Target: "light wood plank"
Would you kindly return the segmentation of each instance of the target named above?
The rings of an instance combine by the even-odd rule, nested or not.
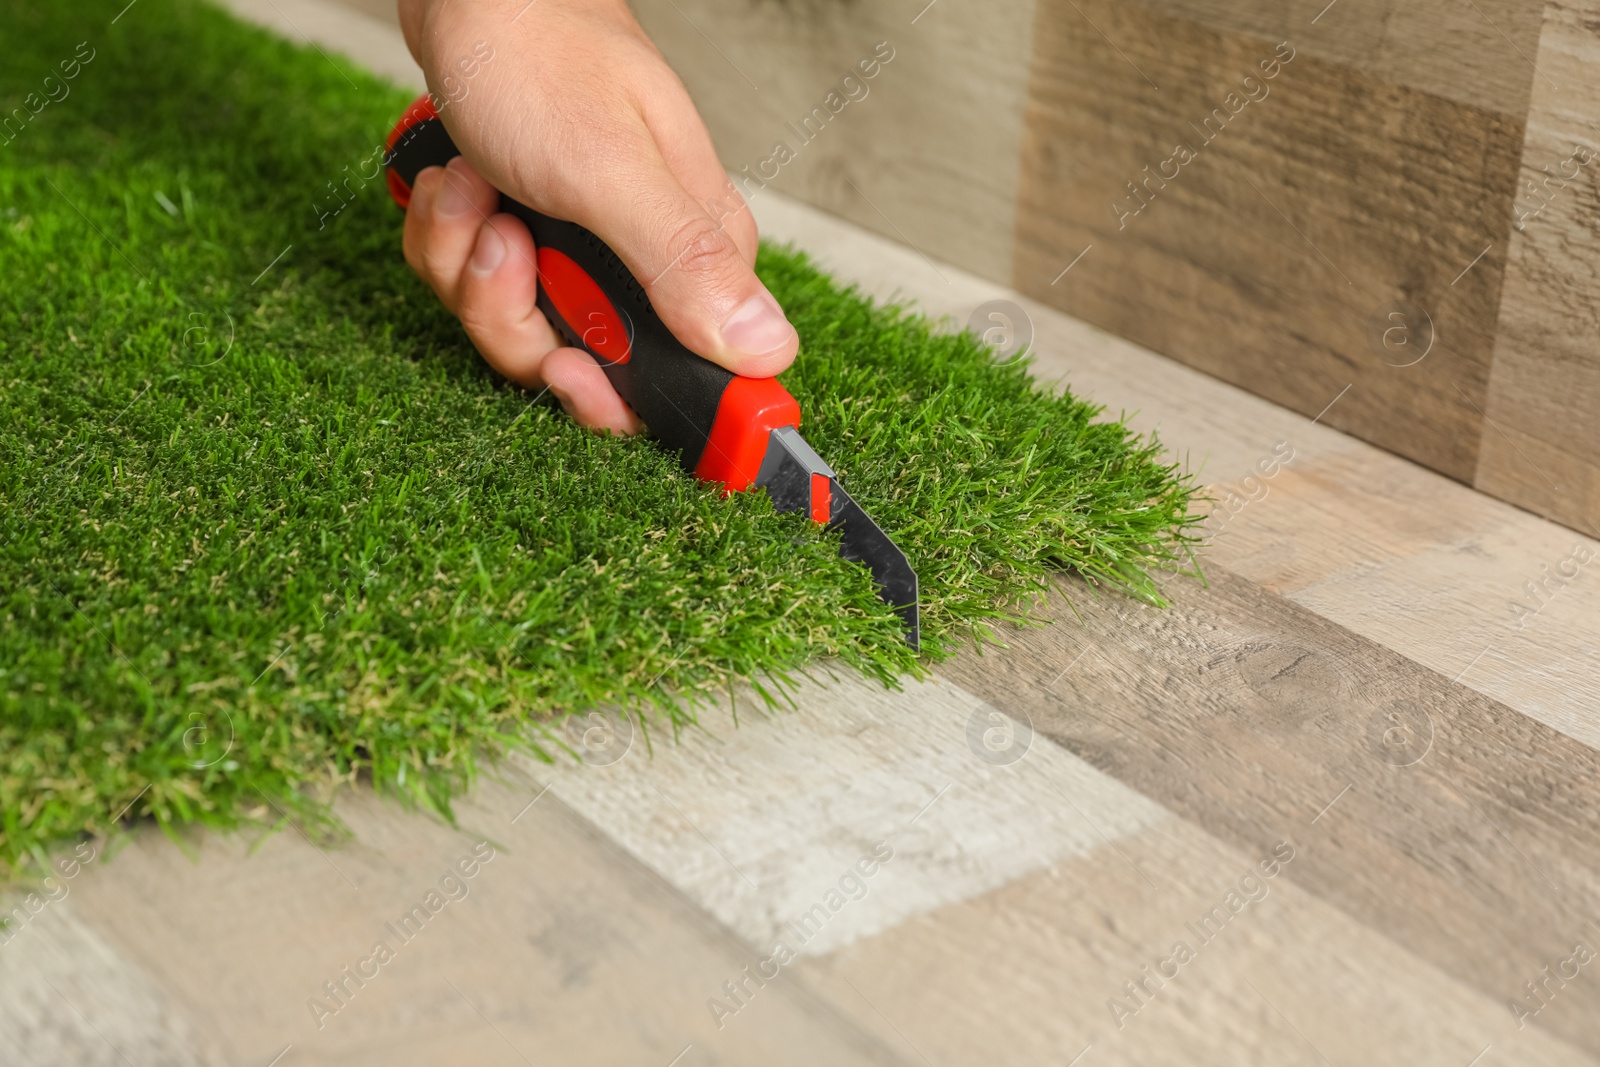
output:
[[[58,1067],[124,1067],[128,1062],[189,1067],[227,1063],[216,1039],[213,1020],[172,998],[141,965],[115,950],[81,915],[72,893],[79,880],[96,877],[81,867],[66,879],[58,875],[44,886],[32,890],[37,911],[24,902],[28,893],[7,893],[7,903],[19,912],[1,937],[8,938],[0,949],[0,1060],[8,1064],[49,1064]]]
[[[1272,851],[1227,846],[1178,819],[1119,842],[1119,848],[1078,857],[803,966],[808,978],[900,1048],[920,1050],[927,1062],[1108,1067],[1396,1065],[1450,1067],[1526,1064],[1583,1066],[1595,1060],[1536,1026],[1519,1030],[1504,1003],[1425,963],[1303,888],[1292,876],[1298,867],[1317,863],[1341,813],[1337,807],[1314,825],[1289,817],[1274,829],[1296,852],[1275,878],[1262,878],[1259,865]],[[1237,914],[1226,896],[1249,876]],[[1181,941],[1194,956],[1178,967],[1173,948]],[[1138,997],[1128,993],[1128,982],[1144,983]],[[1219,922],[1210,909],[1221,906],[1227,919]],[[1023,762],[1016,773],[1036,773]]]
[[[1600,544],[1369,449],[1324,454],[1312,446],[1271,479],[1244,481],[1248,466],[1218,484],[1218,498],[1242,500],[1266,492],[1218,527],[1206,558],[1311,610],[1592,746],[1600,746],[1600,570]]]
[[[1066,856],[1087,852],[1167,817],[1160,808],[1052,744],[1030,752],[1028,737],[1012,737],[996,708],[945,682],[906,680],[900,693],[859,678],[844,676],[806,683],[794,694],[795,710],[763,714],[747,693],[736,729],[725,709],[704,712],[705,731],[687,731],[675,744],[660,738],[650,756],[637,738],[625,757],[602,766],[530,766],[527,771],[614,841],[755,948],[767,949],[784,936],[801,956],[826,952],[922,913],[987,891]],[[861,893],[798,944],[791,931],[863,857],[880,847],[892,852]],[[1024,754],[1049,770],[1055,785],[1004,773],[1005,762]]]
[[[1548,3],[1536,60],[1545,76],[1535,82],[1522,155],[1521,178],[1500,313],[1487,407],[1493,430],[1485,435],[1475,482],[1478,487],[1592,534],[1600,524],[1600,356],[1595,340],[1600,331],[1600,235],[1600,125],[1600,5],[1589,0]]]
[[[421,92],[427,88],[425,79],[407,49],[396,19],[382,19],[372,7],[387,0],[372,0],[371,4],[348,5],[341,0],[214,0],[239,17],[273,31],[288,40],[332,50],[401,85]],[[387,132],[386,128],[373,134],[379,141]]]

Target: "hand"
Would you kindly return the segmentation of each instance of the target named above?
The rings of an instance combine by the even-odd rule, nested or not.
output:
[[[680,82],[620,0],[400,0],[400,17],[408,44],[443,106],[440,117],[464,156],[444,168],[427,168],[415,180],[403,238],[407,260],[456,316],[490,365],[520,385],[549,388],[577,421],[592,428],[633,434],[641,425],[589,355],[562,343],[536,304],[535,246],[525,225],[509,215],[496,214],[496,188],[544,213],[579,223],[602,237],[638,278],[663,322],[689,349],[742,375],[772,376],[790,365],[799,346],[796,333],[752,269],[757,247],[756,223],[715,155],[708,133]],[[463,82],[457,65],[489,41],[494,54]]]

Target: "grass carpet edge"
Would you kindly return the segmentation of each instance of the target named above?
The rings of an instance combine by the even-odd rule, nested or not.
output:
[[[362,158],[409,95],[336,58],[283,42],[194,0],[169,0],[102,30],[71,88],[0,148],[0,267],[31,282],[0,295],[0,374],[13,424],[0,434],[0,865],[13,874],[43,863],[54,844],[151,819],[174,837],[191,824],[230,830],[298,823],[320,836],[338,836],[330,798],[354,781],[440,814],[504,750],[565,759],[552,714],[619,706],[654,738],[684,728],[734,680],[756,679],[774,705],[806,669],[854,669],[889,685],[1016,618],[1063,568],[1160,603],[1153,570],[1190,567],[1192,476],[1092,403],[1036,385],[1023,363],[997,367],[971,336],[946,334],[906,305],[876,305],[825,277],[795,250],[765,244],[757,267],[802,332],[803,356],[784,381],[803,404],[807,436],[925,573],[930,656],[911,658],[861,569],[838,561],[834,542],[751,493],[724,502],[683,476],[647,442],[596,438],[492,376],[399,260],[397,215],[376,183],[318,227],[323,182]],[[21,105],[77,51],[83,25],[110,26],[114,3],[52,13],[11,1],[0,31],[11,64],[0,77],[0,113]],[[617,586],[651,608],[641,619]]]

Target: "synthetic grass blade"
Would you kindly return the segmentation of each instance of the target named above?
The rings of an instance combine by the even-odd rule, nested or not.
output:
[[[798,516],[776,516],[761,493],[720,500],[645,441],[598,438],[492,375],[398,256],[400,217],[364,164],[408,96],[337,59],[281,42],[194,0],[148,0],[112,23],[120,2],[47,5],[0,0],[0,113],[26,116],[0,128],[0,635],[0,862],[13,869],[52,843],[149,815],[168,828],[325,820],[328,784],[368,773],[379,787],[444,812],[483,754],[540,742],[534,725],[573,711],[614,704],[674,726],[691,720],[694,694],[720,691],[732,676],[774,680],[826,658],[888,682],[918,666],[865,574]],[[1187,563],[1190,480],[1144,440],[1082,401],[1035,389],[1022,365],[996,365],[970,336],[937,336],[921,317],[843,292],[794,252],[766,247],[757,266],[803,336],[802,358],[784,380],[803,405],[806,434],[913,559],[922,578],[924,650],[940,658],[1064,567],[1158,600],[1151,569]]]

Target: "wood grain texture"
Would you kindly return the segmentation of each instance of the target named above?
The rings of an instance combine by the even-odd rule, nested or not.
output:
[[[1402,653],[1420,665],[1460,682],[1594,748],[1600,745],[1600,568],[1581,559],[1600,560],[1599,543],[1368,448],[1325,452],[1293,432],[1284,437],[1300,449],[1294,461],[1270,480],[1245,480],[1248,465],[1216,483],[1218,498],[1251,501],[1216,531],[1205,558],[1329,620]]]
[[[781,937],[802,957],[825,953],[956,901],[983,893],[1065,857],[1085,853],[1167,818],[1163,809],[1053,745],[1032,755],[1054,784],[1004,773],[1005,753],[1026,751],[995,707],[948,683],[907,679],[901,692],[856,677],[809,680],[794,694],[795,711],[766,712],[745,692],[737,728],[724,708],[703,714],[706,731],[692,731],[647,753],[638,739],[623,757],[602,766],[529,766],[529,773],[634,857],[756,949],[768,949]],[[796,941],[795,926],[878,843],[893,852],[854,899]],[[977,754],[996,746],[993,764]]]
[[[806,248],[827,268],[879,298],[909,300],[959,326],[981,302],[1012,299],[1034,331],[1035,373],[1040,380],[1065,384],[1129,416],[1136,429],[1157,434],[1175,460],[1188,464],[1220,501],[1229,489],[1252,501],[1213,534],[1207,557],[1321,616],[1452,679],[1462,672],[1461,683],[1592,746],[1600,746],[1600,568],[1587,565],[1551,597],[1534,601],[1524,586],[1557,570],[1578,542],[1600,554],[1600,544],[1359,441],[1280,407],[952,267],[936,271],[905,247],[788,200],[772,198],[756,206],[763,231]],[[1244,480],[1280,441],[1291,444],[1297,455],[1280,473],[1251,490]],[[1525,620],[1514,604],[1543,610]]]
[[[83,921],[123,958],[136,961],[188,1017],[203,1020],[230,1063],[266,1064],[291,1044],[283,1064],[668,1063],[689,1044],[682,1067],[713,1063],[902,1064],[904,1059],[839,1015],[800,979],[772,985],[741,1012],[741,1028],[718,1028],[705,1003],[752,961],[748,948],[562,805],[508,767],[506,783],[486,782],[459,811],[463,830],[454,830],[367,794],[351,793],[338,808],[357,836],[347,847],[321,850],[288,828],[252,852],[247,841],[211,838],[197,841],[195,863],[155,832],[140,833],[114,860],[78,876],[71,899]],[[389,928],[441,886],[440,878],[485,839],[496,849],[491,858],[406,941]],[[395,954],[331,1016],[311,1012],[310,997],[338,1006],[322,986],[369,956],[381,939]]]
[[[1224,844],[1184,820],[1172,820],[1089,856],[1075,858],[803,966],[805,975],[866,1027],[876,1025],[885,1040],[921,1050],[930,1062],[1005,1065],[1120,1065],[1147,1067],[1191,1065],[1463,1067],[1491,1046],[1479,1064],[1592,1065],[1596,1060],[1538,1027],[1519,1029],[1503,1004],[1420,959],[1304,888],[1290,876],[1297,866],[1317,860],[1339,807],[1315,823],[1286,819],[1277,829],[1296,851],[1274,878],[1262,878],[1260,853]],[[1181,941],[1194,957],[1160,971]],[[1224,903],[1244,882],[1238,913]],[[1221,904],[1231,917],[1220,924],[1212,909]],[[1037,772],[1024,761],[1014,768],[1019,776]]]
[[[1141,6],[1191,21],[1228,35],[1252,36],[1271,43],[1291,38],[1308,56],[1357,71],[1377,82],[1414,90],[1520,121],[1527,111],[1530,85],[1535,79],[1533,56],[1538,46],[1542,0],[1475,0],[1471,4],[1440,0],[1308,0],[1288,4],[1274,0],[1134,0]]]
[[[769,190],[793,196],[919,248],[928,256],[966,264],[994,278],[1009,276],[1032,0],[976,5],[906,0],[869,4],[841,3],[753,4],[743,0],[639,0],[633,6],[643,25],[683,79],[712,134],[723,162],[745,190],[745,168],[758,175],[780,142],[796,153],[771,182],[747,195],[757,198]],[[894,56],[866,86],[867,96],[849,103],[809,142],[797,135],[799,125],[880,42],[887,42]]]
[[[1600,522],[1600,345],[1600,146],[1600,5],[1588,0],[1548,4],[1536,59],[1544,76],[1535,81],[1522,154],[1521,180],[1502,299],[1486,413],[1492,430],[1485,434],[1475,482],[1478,487],[1592,534]]]
[[[1258,38],[1217,33],[1192,22],[1105,0],[1047,0],[1038,11],[1018,215],[1017,288],[1111,331],[1304,414],[1315,415],[1348,383],[1356,387],[1328,417],[1330,424],[1465,481],[1475,468],[1489,356],[1522,125],[1501,116],[1391,84],[1299,52],[1268,82],[1257,65],[1283,54]],[[1425,361],[1404,368],[1368,342],[1369,323],[1400,297],[1428,310],[1439,340]],[[1263,99],[1245,101],[1243,79],[1254,74]],[[1067,263],[1091,244],[1094,248],[1071,273],[1052,284]],[[1197,153],[1187,165],[1167,164],[1179,145]],[[1086,16],[1106,34],[1083,33]],[[1228,121],[1205,126],[1216,107]],[[1473,270],[1456,277],[1487,249]]]
[[[1007,632],[1008,651],[963,657],[940,672],[981,696],[1029,716],[1035,729],[1250,856],[1268,851],[1288,826],[1305,824],[1342,795],[1318,848],[1288,870],[1287,878],[1501,1005],[1521,994],[1522,985],[1600,931],[1600,753],[1215,567],[1208,586],[1171,583],[1176,606],[1164,612],[1068,585],[1081,625],[1063,604],[1054,611],[1062,626]],[[1593,1054],[1600,1050],[1600,983],[1573,981],[1531,1021]]]

